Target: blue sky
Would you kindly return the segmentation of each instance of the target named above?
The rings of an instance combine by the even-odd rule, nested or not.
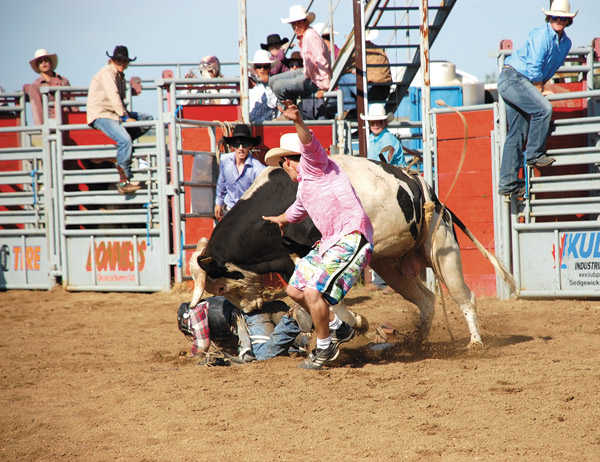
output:
[[[87,86],[92,76],[106,63],[106,51],[111,52],[116,44],[128,45],[131,56],[138,56],[138,62],[198,62],[203,55],[215,54],[223,61],[238,62],[238,0],[101,0],[0,0],[0,55],[2,59],[0,70],[0,85],[9,91],[17,90],[37,77],[28,64],[36,49],[45,48],[59,56],[58,72],[68,78],[73,86]],[[431,60],[451,60],[460,69],[484,80],[487,74],[496,74],[496,62],[487,55],[497,49],[501,39],[512,39],[516,48],[523,44],[529,29],[543,25],[544,17],[540,7],[549,8],[549,0],[458,0],[431,51]],[[247,0],[248,20],[248,50],[250,57],[271,32],[291,38],[291,27],[280,20],[288,16],[290,6],[297,3],[307,5],[308,0]],[[580,12],[567,32],[575,46],[589,45],[594,37],[600,37],[600,0],[571,0],[571,8]],[[336,37],[342,44],[352,25],[352,4],[350,0],[340,0],[334,18],[334,28],[340,33]],[[317,15],[316,22],[328,22],[330,0],[314,0],[313,10]],[[126,76],[159,77],[161,71],[129,68]],[[223,69],[226,76],[239,76],[239,69],[231,67]],[[390,5],[404,5],[407,0],[390,0]],[[388,38],[382,34],[376,43],[386,43]],[[144,112],[155,112],[150,108],[138,108]],[[334,6],[339,0],[331,0]]]

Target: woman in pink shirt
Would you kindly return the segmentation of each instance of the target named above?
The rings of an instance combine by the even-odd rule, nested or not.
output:
[[[69,81],[64,77],[56,73],[55,70],[58,64],[58,56],[55,54],[50,54],[46,49],[39,49],[34,54],[34,58],[28,62],[33,70],[40,75],[32,84],[23,86],[25,91],[29,96],[32,109],[32,113],[35,125],[40,125],[44,123],[42,98],[40,90],[41,86],[70,86]],[[48,110],[50,118],[55,118],[55,106],[51,104]],[[48,95],[49,102],[54,103],[55,97],[53,93]],[[75,107],[68,107],[67,110],[74,111],[79,110]],[[62,99],[74,99],[70,96],[66,96]]]
[[[272,166],[280,165],[293,181],[298,182],[298,189],[295,202],[281,215],[262,218],[278,225],[282,232],[288,223],[297,223],[309,216],[323,237],[298,264],[287,288],[287,294],[298,303],[310,312],[317,336],[317,346],[299,367],[309,369],[319,369],[327,362],[335,360],[339,353],[339,345],[352,339],[355,331],[329,310],[329,305],[339,303],[357,280],[371,258],[373,243],[373,227],[345,172],[332,160],[328,157],[326,151],[305,124],[296,105],[289,101],[284,101],[285,109],[282,114],[294,123],[297,134],[286,134],[281,137],[281,147],[270,150],[265,157],[265,164]]]

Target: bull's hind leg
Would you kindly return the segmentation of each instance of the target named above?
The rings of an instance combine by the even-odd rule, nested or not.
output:
[[[451,296],[459,306],[466,320],[470,333],[470,342],[468,347],[476,346],[482,346],[475,301],[475,297],[465,282],[462,270],[462,263],[459,245],[451,227],[442,221],[433,238],[433,242],[429,239],[425,242],[424,247],[428,260],[434,258],[435,262],[428,261],[436,273],[446,286]],[[434,214],[430,227],[430,236],[434,229],[438,214]]]
[[[371,263],[372,268],[383,278],[385,282],[408,301],[414,304],[418,307],[420,314],[420,319],[417,332],[420,341],[427,342],[432,324],[435,308],[435,296],[422,282],[418,277],[407,277],[402,274],[398,265],[402,264],[398,262],[380,263]]]

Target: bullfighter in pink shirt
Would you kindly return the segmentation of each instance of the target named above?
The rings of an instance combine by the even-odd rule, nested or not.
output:
[[[322,236],[309,253],[299,261],[287,287],[287,294],[294,300],[310,312],[317,336],[317,346],[299,368],[319,369],[327,362],[335,360],[339,353],[339,345],[352,339],[355,333],[353,329],[330,311],[329,306],[339,303],[357,280],[365,267],[370,262],[373,246],[373,227],[345,172],[327,154],[325,150],[305,124],[296,105],[286,99],[283,115],[294,123],[297,134],[286,134],[281,137],[280,148],[271,149],[265,157],[265,163],[270,166],[281,166],[293,181],[299,182],[295,202],[281,215],[262,218],[279,226],[282,233],[286,224],[299,222],[309,216]]]

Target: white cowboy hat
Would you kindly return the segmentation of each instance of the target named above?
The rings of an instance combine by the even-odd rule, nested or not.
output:
[[[58,58],[56,54],[51,54],[45,49],[39,49],[35,51],[33,59],[29,61],[30,66],[36,73],[40,73],[39,67],[37,61],[39,58],[46,57],[50,58],[52,63],[52,72],[56,69],[58,62]]]
[[[573,18],[577,15],[578,11],[571,13],[569,0],[554,0],[551,5],[551,9],[547,12],[542,6],[542,10],[546,16],[550,16],[565,17]]]
[[[280,147],[271,149],[265,154],[264,162],[269,166],[277,167],[281,158],[286,156],[299,155],[301,147],[299,138],[296,133],[286,133],[280,137]]]
[[[305,8],[301,5],[291,5],[288,18],[281,18],[282,23],[290,23],[302,20],[306,18],[309,24],[315,20],[316,16],[314,13],[310,12],[307,13]]]
[[[330,29],[329,26],[326,26],[325,23],[315,23],[315,24],[311,26],[320,36],[327,35],[331,35]],[[338,32],[334,31],[334,35],[338,35]]]
[[[268,51],[262,49],[260,50],[255,51],[253,61],[249,61],[249,64],[253,65],[258,64],[269,64],[272,66],[273,62]]]
[[[394,116],[391,112],[386,114],[385,107],[383,104],[375,103],[369,106],[368,115],[360,114],[361,119],[366,121],[385,120],[388,124],[392,120]]]
[[[365,41],[371,41],[376,40],[379,34],[378,30],[370,29],[368,30],[366,30],[365,37]]]

